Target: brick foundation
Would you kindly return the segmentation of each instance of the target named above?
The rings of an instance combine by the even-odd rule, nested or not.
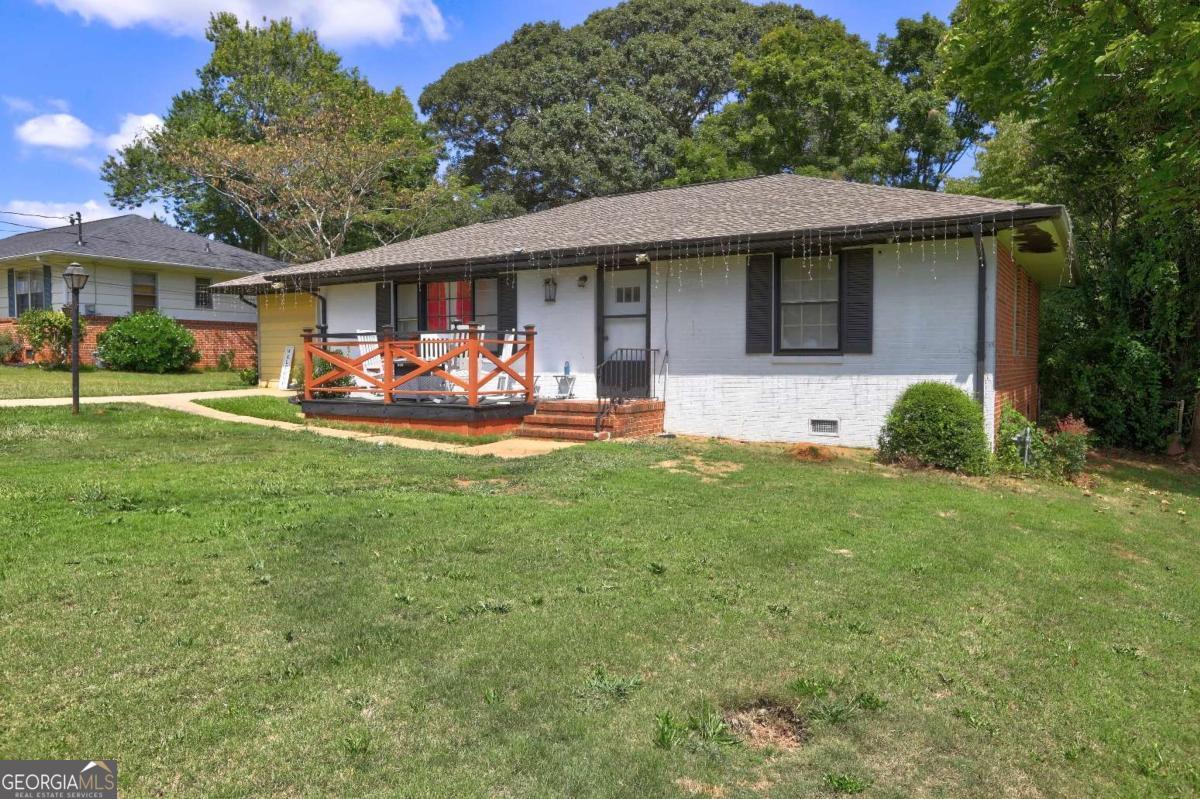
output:
[[[1038,338],[1040,291],[1038,286],[1015,262],[1007,249],[1001,246],[997,250],[996,329],[995,423],[998,429],[1001,411],[1005,405],[1010,405],[1027,417],[1036,421],[1039,397],[1038,374]]]
[[[230,351],[234,352],[234,367],[239,369],[254,366],[257,356],[257,325],[253,322],[230,322],[187,320],[177,320],[193,334],[202,359],[195,365],[199,368],[215,368],[221,355]],[[81,363],[93,365],[97,337],[117,318],[96,316],[80,319],[86,326],[80,349]],[[17,337],[16,320],[4,319],[0,321],[0,333],[7,333]]]
[[[634,400],[626,404],[614,407],[605,420],[604,429],[609,430],[613,438],[624,437],[646,437],[656,435],[664,431],[665,402],[658,400]]]

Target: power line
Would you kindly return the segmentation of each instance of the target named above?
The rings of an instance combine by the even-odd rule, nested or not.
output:
[[[23,212],[7,210],[0,210],[0,213],[4,214],[8,214],[28,217],[69,221],[68,217],[57,215],[50,215],[27,212]]]

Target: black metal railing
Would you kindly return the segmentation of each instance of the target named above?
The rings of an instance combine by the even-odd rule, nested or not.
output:
[[[631,399],[657,399],[657,377],[656,366],[658,350],[645,348],[618,348],[596,368],[596,391],[598,404],[595,426],[597,434],[602,430],[605,420],[613,408]]]

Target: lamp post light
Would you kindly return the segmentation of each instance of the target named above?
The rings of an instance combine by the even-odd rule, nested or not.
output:
[[[71,293],[72,335],[71,367],[72,377],[72,414],[79,414],[80,395],[79,384],[79,353],[80,349],[79,300],[80,291],[84,288],[89,278],[88,273],[77,263],[72,262],[63,273],[63,279]]]

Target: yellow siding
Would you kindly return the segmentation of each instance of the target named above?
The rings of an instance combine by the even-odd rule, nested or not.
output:
[[[263,295],[258,298],[259,338],[259,368],[260,382],[269,387],[278,387],[278,380],[285,348],[289,345],[296,347],[294,363],[302,363],[301,335],[303,328],[314,328],[316,316],[316,299],[309,294],[285,294],[281,295]]]

